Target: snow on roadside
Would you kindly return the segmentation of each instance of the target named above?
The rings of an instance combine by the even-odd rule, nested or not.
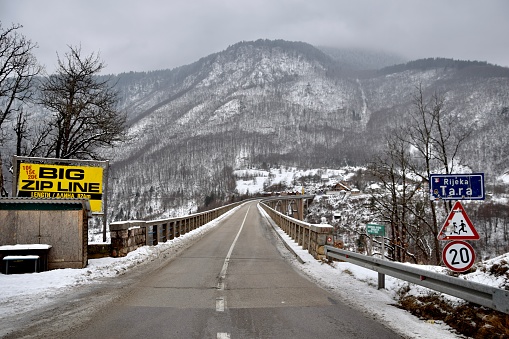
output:
[[[87,267],[82,269],[58,269],[39,273],[6,275],[0,274],[0,318],[15,315],[21,315],[36,308],[42,307],[50,303],[54,296],[85,284],[95,283],[104,278],[110,278],[120,275],[137,266],[154,260],[171,252],[177,252],[199,238],[210,229],[218,225],[221,220],[235,211],[237,207],[220,217],[199,228],[187,233],[183,236],[154,246],[145,246],[129,253],[126,257],[112,258],[89,259]]]

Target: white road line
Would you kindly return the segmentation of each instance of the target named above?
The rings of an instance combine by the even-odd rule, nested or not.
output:
[[[216,298],[216,311],[220,312],[224,312],[225,308],[225,302],[224,298],[220,297],[221,298]]]
[[[224,279],[225,279],[227,270],[232,252],[237,241],[244,226],[250,208],[249,206],[241,226],[233,242],[228,252],[220,274],[220,279],[219,283],[222,284]],[[224,284],[223,287],[224,289]]]
[[[219,281],[216,287],[220,290],[224,290],[224,282],[230,259],[232,253],[236,243],[244,226],[250,207],[249,207],[245,215],[244,219],[240,228],[228,252],[223,265],[222,269],[220,273]],[[216,300],[216,311],[220,312],[224,312],[226,306],[226,302],[224,297],[217,297]],[[217,335],[217,339],[230,339],[230,334],[226,333],[218,332]]]

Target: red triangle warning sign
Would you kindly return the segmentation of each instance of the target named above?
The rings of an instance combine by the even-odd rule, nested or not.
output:
[[[480,237],[466,213],[460,201],[457,201],[453,207],[450,213],[441,230],[438,235],[438,240],[479,240]]]

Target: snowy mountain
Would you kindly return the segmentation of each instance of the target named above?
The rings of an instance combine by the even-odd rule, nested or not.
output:
[[[302,42],[259,40],[252,42],[240,42],[221,52],[207,56],[192,64],[173,69],[144,73],[127,73],[111,77],[122,97],[121,107],[128,112],[130,127],[127,141],[112,153],[113,190],[110,215],[111,219],[145,218],[183,214],[193,210],[207,198],[231,199],[236,193],[234,169],[283,165],[305,168],[336,167],[346,165],[363,165],[383,148],[383,137],[388,127],[405,122],[417,86],[421,85],[426,96],[438,91],[445,96],[448,112],[459,117],[458,129],[466,124],[474,130],[462,151],[461,161],[474,170],[501,175],[505,169],[509,136],[505,131],[509,118],[509,69],[484,63],[443,59],[424,59],[373,70],[374,65],[387,65],[389,59],[386,55],[377,62],[367,54],[357,57],[358,63],[354,66],[338,53],[325,48],[319,49]]]

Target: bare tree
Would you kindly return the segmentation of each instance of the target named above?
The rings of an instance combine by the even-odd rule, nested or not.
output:
[[[411,158],[407,142],[394,132],[386,136],[387,142],[387,152],[370,165],[370,170],[379,179],[385,193],[377,193],[372,195],[372,202],[381,220],[389,226],[389,242],[387,247],[389,256],[392,260],[404,262],[408,259],[412,259],[415,263],[428,261],[429,257],[426,242],[421,236],[423,232],[422,225],[420,218],[422,214],[420,206],[421,186],[419,182],[415,182],[410,166]]]
[[[390,245],[394,247],[394,260],[404,260],[406,255],[414,253],[416,258],[425,262],[431,261],[435,264],[439,264],[441,256],[440,244],[437,238],[439,230],[439,220],[440,214],[437,210],[435,202],[428,200],[423,190],[431,173],[452,173],[459,149],[469,135],[468,131],[462,129],[459,123],[450,114],[446,114],[444,97],[434,93],[429,100],[425,99],[422,87],[418,86],[413,99],[414,109],[409,113],[410,120],[406,128],[398,128],[393,131],[388,143],[388,148],[385,154],[385,159],[380,159],[370,167],[376,176],[380,178],[385,187],[387,194],[381,197],[374,196],[378,213],[390,224],[392,232]],[[444,213],[448,212],[448,205],[444,202]]]
[[[37,63],[33,50],[38,46],[24,37],[19,31],[23,27],[20,25],[14,25],[10,28],[4,29],[0,21],[0,129],[4,123],[13,113],[18,111],[24,103],[32,97],[34,93],[32,90],[34,77],[41,73],[41,68]]]
[[[102,80],[98,75],[105,66],[96,53],[85,57],[81,55],[81,48],[69,46],[70,50],[63,59],[58,58],[58,68],[55,75],[51,75],[42,83],[41,90],[42,95],[41,104],[55,114],[50,123],[52,128],[50,135],[51,143],[47,153],[57,158],[73,158],[84,159],[97,157],[97,148],[104,146],[112,146],[115,142],[122,141],[125,130],[126,116],[117,110],[117,93],[107,79]]]
[[[35,122],[29,123],[30,119],[30,115],[26,113],[24,109],[19,110],[13,129],[16,137],[16,155],[22,156],[33,157],[39,156],[40,157],[49,157],[48,151],[52,149],[49,144],[49,136],[51,132],[51,126],[39,117],[36,124]]]
[[[21,112],[22,106],[34,96],[33,85],[35,76],[41,73],[42,69],[37,63],[36,59],[32,52],[38,46],[19,32],[22,27],[21,25],[14,25],[5,29],[0,21],[0,134],[0,141],[3,146],[3,126],[5,122],[10,120],[13,114]],[[3,177],[2,159],[0,153],[0,190],[3,194],[5,191]]]
[[[458,151],[470,135],[470,131],[464,128],[458,119],[445,109],[445,97],[435,92],[427,101],[424,96],[422,86],[418,85],[414,98],[414,108],[408,141],[416,154],[416,161],[412,162],[414,175],[421,177],[422,182],[427,182],[431,173],[453,173],[457,160]],[[441,259],[441,250],[440,243],[437,238],[440,226],[438,221],[439,213],[435,202],[429,201],[429,211],[431,218],[423,219],[433,235],[433,256],[437,265]],[[452,207],[452,202],[442,201],[443,211],[446,215]]]

